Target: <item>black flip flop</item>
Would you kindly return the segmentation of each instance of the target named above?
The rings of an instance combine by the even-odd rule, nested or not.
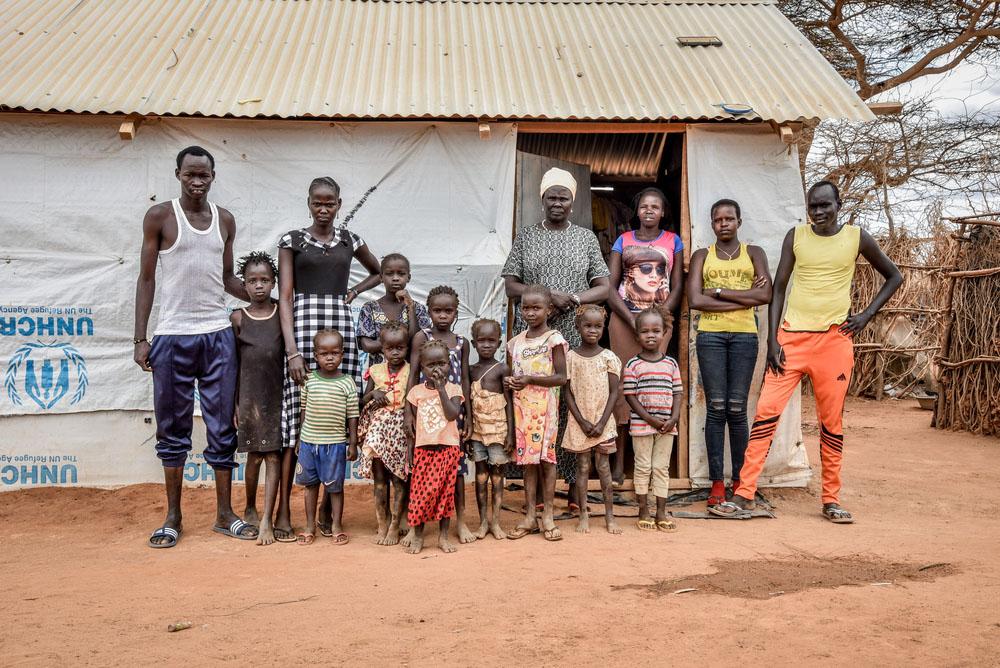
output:
[[[171,548],[175,546],[179,540],[181,532],[170,527],[162,526],[154,531],[148,539],[148,547],[155,549],[160,549]],[[152,539],[164,537],[170,539],[162,543],[154,543]]]

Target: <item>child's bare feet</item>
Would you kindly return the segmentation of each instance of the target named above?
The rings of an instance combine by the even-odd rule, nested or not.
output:
[[[490,528],[488,520],[484,518],[481,523],[474,535],[477,540],[485,538]]]
[[[405,551],[410,554],[419,554],[423,546],[423,536],[419,536],[411,529],[410,533],[402,540],[407,541],[405,545]]]
[[[400,533],[398,524],[393,522],[388,525],[386,533],[380,545],[394,546],[400,543]]]
[[[471,543],[477,541],[477,536],[468,529],[463,521],[457,521],[457,532],[460,543],[465,544]]]
[[[457,551],[457,547],[449,541],[447,535],[443,532],[439,537],[438,545],[440,550],[445,553],[453,553]]]
[[[615,522],[613,518],[607,518],[606,525],[608,533],[617,535],[623,533],[622,528]]]
[[[256,542],[257,545],[269,545],[274,543],[275,539],[271,522],[265,521],[260,525],[258,538]]]
[[[589,522],[589,513],[583,512],[580,514],[580,518],[576,528],[576,532],[581,533],[590,533]]]
[[[244,512],[243,521],[249,524],[256,526],[260,523],[259,515],[255,507],[247,507]]]
[[[410,547],[416,535],[415,529],[410,526],[408,532],[400,539],[399,544],[406,548]],[[422,547],[422,540],[421,545]]]
[[[384,524],[379,524],[377,528],[376,533],[372,538],[372,542],[378,545],[386,545],[385,541],[387,534],[388,526]]]
[[[499,522],[493,522],[489,528],[489,532],[492,533],[493,537],[498,540],[502,540],[507,538],[507,534],[500,526]]]

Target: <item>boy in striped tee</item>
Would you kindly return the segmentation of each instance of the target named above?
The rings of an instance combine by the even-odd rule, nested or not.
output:
[[[669,339],[672,331],[672,316],[653,305],[635,316],[635,333],[642,350],[628,361],[623,372],[624,396],[631,409],[629,427],[632,438],[635,460],[633,481],[635,494],[640,505],[638,525],[640,530],[672,532],[676,531],[676,525],[666,516],[666,501],[669,494],[669,464],[680,411],[683,388],[678,365],[675,360],[661,353],[663,341]],[[648,496],[650,488],[656,498],[655,522],[649,519]]]
[[[316,515],[320,482],[331,499],[333,540],[336,545],[345,545],[350,537],[342,530],[343,490],[347,460],[354,461],[357,457],[357,429],[359,414],[359,403],[356,384],[352,377],[344,374],[339,368],[344,355],[344,338],[338,331],[326,329],[318,332],[314,338],[314,354],[318,367],[308,375],[301,390],[302,417],[299,444],[295,447],[298,458],[295,482],[305,487],[306,530],[298,535],[298,542],[303,545],[311,545],[315,539]]]

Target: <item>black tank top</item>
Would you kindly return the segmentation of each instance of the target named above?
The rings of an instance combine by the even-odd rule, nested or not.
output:
[[[346,294],[354,251],[363,244],[360,238],[346,230],[340,232],[338,238],[327,244],[320,242],[305,230],[293,230],[283,239],[287,244],[279,244],[279,248],[287,246],[294,254],[294,288],[296,293],[342,296]]]

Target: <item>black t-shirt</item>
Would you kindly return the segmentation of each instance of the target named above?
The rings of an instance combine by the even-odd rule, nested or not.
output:
[[[288,232],[279,240],[278,249],[291,249],[294,259],[294,289],[296,293],[344,296],[347,291],[351,264],[355,250],[366,244],[360,237],[347,230],[340,230],[336,238],[327,245],[315,239],[305,228]]]

